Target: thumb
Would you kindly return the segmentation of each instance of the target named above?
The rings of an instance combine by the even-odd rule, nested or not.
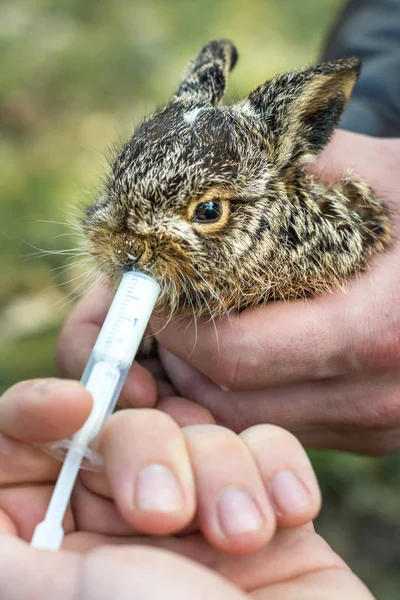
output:
[[[114,600],[123,600],[127,598],[151,598],[155,600],[198,600],[205,598],[212,600],[245,600],[245,595],[227,581],[201,566],[189,560],[162,550],[139,547],[104,547],[89,552],[85,555],[62,551],[57,553],[33,549],[20,541],[5,536],[0,539],[0,596],[2,600],[31,600],[36,597],[45,600],[106,600],[110,598]]]

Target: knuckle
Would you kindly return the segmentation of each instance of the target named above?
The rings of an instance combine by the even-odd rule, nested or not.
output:
[[[397,369],[400,362],[400,320],[393,316],[392,311],[383,309],[379,317],[366,321],[365,328],[361,344],[355,352],[355,358],[357,363],[364,369],[371,369],[375,371],[383,371]]]
[[[264,451],[267,448],[273,448],[275,454],[289,455],[292,457],[297,457],[301,454],[305,453],[303,446],[295,435],[282,427],[270,424],[258,424],[250,427],[240,434],[243,440],[255,451],[259,449]]]
[[[180,434],[181,430],[175,420],[168,414],[159,410],[144,408],[139,409],[131,408],[117,411],[113,414],[107,422],[111,427],[124,430],[130,428],[148,432],[152,434],[164,433],[169,435]]]
[[[368,340],[362,351],[362,361],[367,368],[371,368],[375,370],[388,370],[397,367],[400,361],[400,340],[397,335],[391,334],[393,335],[386,335],[379,339]]]
[[[221,425],[213,424],[198,424],[194,425],[189,425],[182,428],[185,438],[202,442],[208,447],[209,447],[216,443],[227,440],[230,442],[239,437],[233,431]]]

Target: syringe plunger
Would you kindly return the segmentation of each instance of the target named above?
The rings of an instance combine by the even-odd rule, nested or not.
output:
[[[93,408],[87,420],[80,430],[70,439],[59,441],[47,446],[47,450],[58,457],[66,457],[56,483],[44,521],[36,527],[31,545],[37,547],[56,550],[60,547],[63,537],[62,523],[76,479],[84,457],[94,468],[102,459],[89,447],[100,431],[106,418],[113,412],[122,388],[145,331],[159,294],[160,289],[158,283],[147,275],[134,271],[130,271],[124,274],[83,374],[81,381],[93,396]]]

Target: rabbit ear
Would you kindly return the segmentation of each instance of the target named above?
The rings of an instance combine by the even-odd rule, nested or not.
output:
[[[306,69],[292,72],[277,76],[253,91],[244,103],[244,108],[253,115],[259,115],[266,136],[270,142],[269,146],[278,164],[282,169],[305,154],[316,154],[325,146],[338,123],[360,71],[360,62],[358,58],[350,58],[325,63]]]
[[[229,41],[225,40],[217,40],[205,45],[199,53],[190,64],[176,94],[173,99],[189,101],[195,104],[210,104],[215,105],[220,101],[226,89],[228,73],[234,66],[238,57],[235,46]]]

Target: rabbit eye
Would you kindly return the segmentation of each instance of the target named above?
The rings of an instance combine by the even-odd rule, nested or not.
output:
[[[219,220],[222,214],[222,203],[218,200],[210,200],[210,201],[199,203],[196,208],[193,214],[192,221],[200,223],[213,223]]]

